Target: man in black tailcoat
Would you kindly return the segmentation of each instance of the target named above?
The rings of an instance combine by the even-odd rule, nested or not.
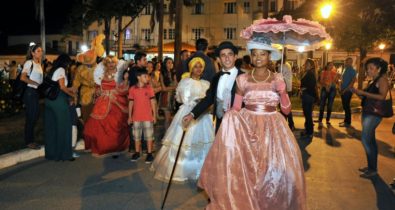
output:
[[[237,47],[232,44],[234,43],[227,41],[223,41],[218,47],[215,52],[217,57],[219,57],[221,65],[221,71],[215,74],[210,84],[210,88],[207,90],[206,95],[194,108],[188,115],[184,116],[183,121],[184,125],[188,125],[193,119],[197,119],[203,113],[212,105],[214,105],[213,112],[216,122],[215,131],[217,132],[219,128],[223,116],[226,111],[230,109],[233,105],[236,89],[236,77],[244,72],[235,67],[235,62],[237,58],[238,51]]]

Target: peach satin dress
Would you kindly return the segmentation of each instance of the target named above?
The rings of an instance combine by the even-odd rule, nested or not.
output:
[[[264,82],[256,83],[248,81],[250,74],[243,74],[236,79],[238,87],[242,91],[245,107],[239,111],[231,110],[225,114],[216,137],[203,166],[198,185],[206,191],[211,201],[205,209],[212,210],[302,210],[306,209],[306,200],[304,170],[300,150],[293,134],[284,118],[276,109],[280,100],[279,94],[273,91],[273,82]],[[274,80],[282,79],[281,75],[276,74]]]

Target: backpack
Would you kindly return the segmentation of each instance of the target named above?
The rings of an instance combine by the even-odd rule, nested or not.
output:
[[[16,78],[14,88],[14,99],[17,100],[22,100],[23,98],[24,93],[27,86],[27,83],[21,81],[22,70],[21,72],[19,72]],[[33,61],[31,65],[29,75],[30,75],[33,69]]]

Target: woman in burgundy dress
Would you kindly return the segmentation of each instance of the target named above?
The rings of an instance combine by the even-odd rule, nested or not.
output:
[[[109,154],[115,155],[122,151],[126,151],[129,147],[129,135],[127,122],[128,112],[128,102],[127,98],[128,90],[128,84],[126,83],[117,84],[115,80],[117,62],[117,58],[112,56],[108,56],[103,60],[104,68],[104,75],[102,79],[101,85],[97,87],[96,94],[97,96],[93,110],[85,125],[84,134],[85,148],[91,151],[93,155],[98,156]]]

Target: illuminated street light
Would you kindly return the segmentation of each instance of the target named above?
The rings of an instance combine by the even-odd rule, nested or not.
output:
[[[381,51],[381,56],[379,57],[382,57],[384,49],[385,49],[386,45],[384,43],[380,43],[382,44],[378,44],[380,45],[378,46]]]
[[[327,50],[331,49],[332,43],[329,42],[325,44],[325,49]]]
[[[379,46],[380,51],[381,50],[384,50],[386,46],[384,43],[381,43]]]
[[[81,47],[81,51],[84,52],[88,51],[88,46],[86,45],[82,45]]]
[[[29,44],[29,48],[30,47],[34,45],[36,45],[35,42],[30,42]]]
[[[305,51],[305,46],[299,46],[297,51],[301,53]]]
[[[328,4],[325,4],[322,8],[321,6],[320,12],[321,10],[321,15],[324,19],[328,19],[330,16],[333,8],[332,4],[326,3]]]

